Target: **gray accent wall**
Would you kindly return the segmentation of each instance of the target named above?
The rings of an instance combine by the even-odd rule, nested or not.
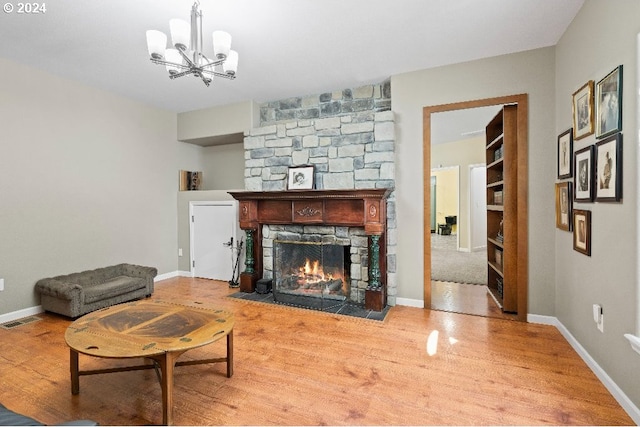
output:
[[[638,173],[637,36],[640,31],[640,1],[587,1],[556,47],[556,62],[555,133],[559,134],[572,126],[571,98],[573,93],[591,79],[596,83],[619,65],[623,64],[623,200],[619,203],[574,203],[574,207],[592,211],[592,252],[590,258],[572,250],[572,234],[558,230],[554,231],[556,296],[555,301],[555,315],[594,359],[636,405],[640,407],[640,356],[632,350],[627,340],[622,336],[626,333],[640,334],[635,328],[638,317],[638,200],[637,191]],[[595,303],[603,305],[604,333],[599,332],[592,318],[592,307]],[[574,142],[574,151],[595,143],[597,139],[593,135]]]

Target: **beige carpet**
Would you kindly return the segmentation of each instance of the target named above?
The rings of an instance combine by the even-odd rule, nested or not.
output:
[[[441,235],[433,233],[431,236],[431,278],[438,281],[485,285],[487,284],[487,255],[485,250],[468,253],[469,252],[461,252],[456,249],[456,242],[457,236],[453,235]]]

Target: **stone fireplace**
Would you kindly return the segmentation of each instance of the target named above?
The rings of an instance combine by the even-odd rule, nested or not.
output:
[[[274,255],[278,241],[292,234],[308,239],[340,241],[340,245],[349,247],[349,270],[350,290],[346,298],[351,302],[366,304],[367,296],[376,300],[374,307],[380,303],[394,305],[396,292],[395,273],[396,230],[395,217],[395,133],[394,116],[390,109],[391,89],[388,81],[380,84],[316,95],[270,102],[261,105],[261,126],[245,134],[245,193],[232,193],[241,203],[241,227],[247,231],[247,243],[253,240],[253,247],[246,246],[255,256],[245,277],[274,279]],[[287,190],[288,167],[313,164],[315,189],[302,192]],[[274,208],[281,200],[265,201],[279,193],[287,199],[287,206]],[[243,199],[247,217],[243,222]],[[354,218],[343,218],[345,210]],[[384,296],[377,295],[384,287]],[[377,296],[372,298],[374,288]]]
[[[386,207],[390,189],[363,189],[359,190],[296,190],[292,191],[230,192],[232,196],[240,202],[240,226],[246,233],[246,267],[240,278],[240,290],[246,292],[254,292],[257,280],[268,276],[273,277],[273,269],[269,270],[267,265],[273,265],[274,241],[282,240],[291,230],[287,231],[285,226],[294,227],[298,230],[296,239],[310,243],[319,238],[321,242],[339,244],[336,236],[343,235],[349,242],[349,260],[359,259],[362,270],[366,269],[366,277],[355,288],[364,292],[354,292],[354,275],[362,279],[358,267],[350,266],[350,298],[364,303],[366,309],[380,311],[387,305],[387,251],[386,236],[387,224]],[[271,226],[279,227],[273,236]],[[362,266],[363,257],[367,259],[367,267]],[[269,233],[265,239],[262,232]],[[350,229],[358,230],[349,234]]]

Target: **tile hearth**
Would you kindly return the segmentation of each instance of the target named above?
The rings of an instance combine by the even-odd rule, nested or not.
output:
[[[309,302],[305,301],[300,304],[296,304],[295,301],[287,303],[274,301],[273,293],[261,294],[256,292],[250,293],[239,291],[227,297],[269,304],[274,304],[314,310],[331,313],[379,321],[383,322],[391,306],[387,306],[381,311],[367,310],[361,305],[346,301],[331,301],[329,304],[325,299],[324,304],[320,301],[314,306],[310,306]]]

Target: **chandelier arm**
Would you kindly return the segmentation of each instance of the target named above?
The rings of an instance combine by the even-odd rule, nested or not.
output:
[[[228,79],[231,80],[235,79],[235,75],[230,75],[225,73],[221,73],[213,70],[206,69],[201,71],[204,75],[205,73],[208,75],[215,76]]]
[[[183,58],[189,65],[188,64],[188,68],[193,68],[198,66],[185,54],[183,50],[179,49],[177,49],[180,54]]]
[[[202,67],[211,67],[223,64],[226,60],[226,57],[225,59],[221,59],[213,61],[207,63],[202,65]],[[204,57],[204,54],[203,56],[208,62],[208,58]]]
[[[200,72],[198,74],[207,87],[209,86],[211,81],[210,78],[208,81],[204,73]]]
[[[185,70],[189,70],[192,68],[183,64],[177,63],[176,63],[160,59],[150,58],[151,62],[158,65],[168,65],[176,67]]]
[[[182,72],[174,74],[171,74],[170,77],[171,79],[175,79],[186,75],[193,74],[197,74],[193,69],[189,69]]]

